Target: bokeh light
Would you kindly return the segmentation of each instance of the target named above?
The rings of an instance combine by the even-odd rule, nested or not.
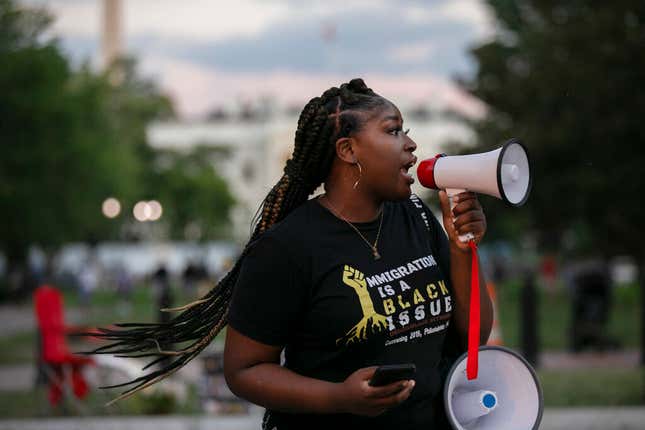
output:
[[[162,215],[163,211],[162,206],[158,201],[154,200],[148,202],[148,206],[150,209],[150,215],[147,220],[154,221],[159,220]]]
[[[150,201],[140,201],[136,203],[133,209],[133,214],[136,219],[141,222],[150,221],[155,221],[159,220],[162,215],[163,210],[161,204],[155,200]]]
[[[136,219],[141,222],[147,221],[151,211],[147,202],[140,201],[135,204],[133,210],[133,214]]]
[[[116,198],[110,197],[105,200],[102,205],[102,214],[108,218],[115,218],[120,214],[121,210],[121,204]]]

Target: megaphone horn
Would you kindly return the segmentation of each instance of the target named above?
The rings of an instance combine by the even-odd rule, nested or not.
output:
[[[484,346],[479,348],[479,378],[469,381],[466,376],[466,354],[462,355],[455,363],[449,373],[444,388],[444,399],[446,415],[454,430],[538,430],[543,412],[543,396],[541,386],[534,370],[526,360],[510,349],[496,346]]]
[[[424,187],[436,189],[447,189],[449,196],[465,190],[491,195],[500,199],[513,206],[522,206],[528,198],[532,182],[528,154],[524,145],[518,139],[510,139],[501,147],[495,150],[479,154],[456,156],[448,156],[441,154],[433,158],[421,161],[417,170],[418,179]]]

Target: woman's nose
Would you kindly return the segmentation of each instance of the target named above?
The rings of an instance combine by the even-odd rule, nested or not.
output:
[[[411,152],[414,152],[417,148],[417,144],[412,139],[408,137],[407,140],[405,147],[405,150],[407,150]]]

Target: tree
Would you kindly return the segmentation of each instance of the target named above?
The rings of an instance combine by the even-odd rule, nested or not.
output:
[[[63,243],[71,241],[95,241],[117,237],[122,225],[132,221],[128,209],[139,199],[160,196],[169,200],[165,221],[173,228],[190,220],[208,225],[206,233],[227,221],[227,213],[231,200],[225,185],[212,169],[206,170],[199,163],[196,176],[189,172],[196,165],[174,157],[169,170],[160,171],[156,168],[158,156],[147,143],[146,128],[151,121],[173,117],[174,113],[170,100],[162,94],[154,83],[138,76],[134,59],[121,59],[104,73],[95,73],[86,65],[74,71],[55,41],[43,37],[51,19],[42,10],[18,8],[11,0],[0,0],[0,101],[0,140],[3,150],[0,160],[0,250],[7,257],[9,273],[23,274],[28,247],[36,243],[50,253]],[[101,213],[101,203],[109,196],[117,197],[122,203],[124,215],[115,220],[108,220]]]
[[[227,231],[229,212],[234,202],[225,181],[216,174],[213,167],[213,159],[220,155],[217,150],[205,147],[197,147],[187,154],[160,150],[156,155],[155,166],[149,193],[150,197],[157,196],[163,205],[165,218],[169,220],[170,237],[180,240],[188,239],[210,239],[231,236]]]
[[[645,213],[639,202],[645,179],[641,172],[644,161],[642,118],[645,118],[645,93],[640,89],[645,71],[645,3],[623,0],[607,3],[581,0],[568,2],[541,0],[489,0],[488,4],[496,18],[498,29],[496,38],[471,50],[478,66],[474,78],[460,78],[460,84],[489,106],[489,115],[476,125],[480,143],[478,150],[490,150],[512,136],[521,138],[528,147],[535,179],[531,196],[521,218],[516,213],[511,221],[502,215],[499,203],[485,202],[492,232],[529,229],[537,232],[543,249],[561,249],[564,237],[575,237],[580,248],[599,250],[602,254],[629,253],[639,256],[645,255],[638,233]]]
[[[91,74],[86,68],[75,74],[54,41],[45,39],[43,35],[51,20],[43,11],[32,9],[19,9],[12,1],[2,0],[0,4],[0,75],[0,119],[0,139],[4,152],[0,160],[0,211],[2,215],[0,226],[0,246],[8,261],[8,271],[21,273],[29,244],[39,244],[49,251],[66,240],[85,240],[92,236],[106,235],[111,227],[100,213],[101,202],[109,195],[131,193],[131,180],[137,169],[135,152],[118,134],[118,129],[110,117],[106,97],[112,89],[105,78]]]
[[[217,173],[214,167],[214,159],[221,155],[218,150],[206,147],[193,148],[187,153],[154,149],[147,144],[146,128],[152,121],[172,119],[175,114],[169,99],[161,94],[155,84],[146,79],[142,79],[136,72],[136,61],[131,58],[120,58],[105,74],[106,79],[114,83],[112,90],[107,96],[107,103],[111,108],[110,117],[114,119],[119,137],[134,149],[142,168],[137,177],[136,191],[125,199],[126,206],[131,207],[139,200],[159,200],[164,209],[162,224],[167,227],[168,238],[186,240],[186,230],[198,231],[200,239],[211,239],[227,236],[226,229],[229,223],[228,215],[234,201],[225,182]]]

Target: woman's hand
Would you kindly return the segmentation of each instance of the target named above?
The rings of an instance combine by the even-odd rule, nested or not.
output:
[[[369,385],[369,381],[372,377],[377,367],[374,366],[360,369],[351,374],[344,382],[339,385],[339,396],[338,401],[342,411],[353,414],[373,417],[379,415],[388,409],[401,403],[408,398],[415,384],[414,380],[397,381],[390,384],[378,387],[373,387]]]
[[[449,198],[445,190],[439,190],[439,196],[443,217],[443,223],[446,230],[452,246],[456,247],[461,251],[468,252],[469,248],[468,242],[463,242],[457,237],[471,232],[474,236],[474,243],[479,244],[485,234],[487,225],[485,216],[482,207],[477,198],[476,193],[466,191],[456,195],[452,198],[457,204],[451,212]]]

